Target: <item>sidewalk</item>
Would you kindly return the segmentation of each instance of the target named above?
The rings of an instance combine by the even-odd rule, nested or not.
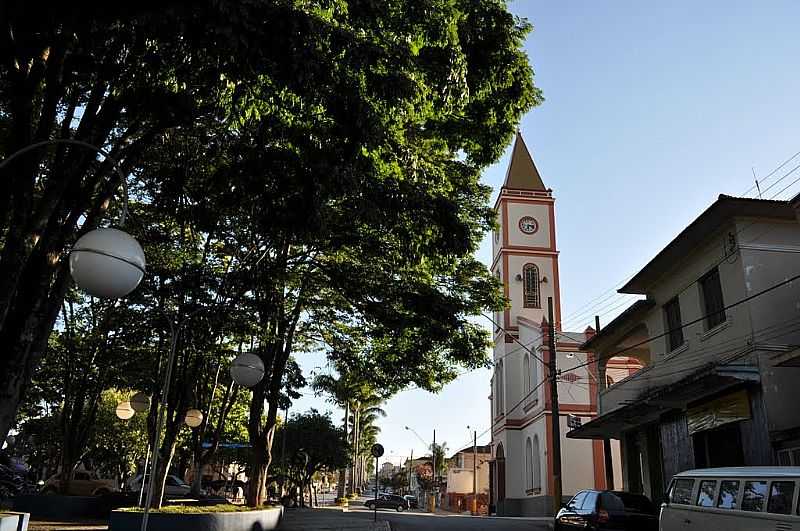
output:
[[[384,521],[373,522],[362,517],[354,516],[337,508],[332,508],[302,509],[287,509],[284,514],[284,519],[280,527],[280,531],[315,531],[319,530],[332,531],[391,531],[389,523]]]

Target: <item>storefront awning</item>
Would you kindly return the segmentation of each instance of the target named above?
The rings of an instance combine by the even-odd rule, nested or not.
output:
[[[566,437],[576,439],[604,439],[609,438],[620,439],[623,433],[658,420],[661,415],[670,411],[686,409],[691,403],[696,403],[706,397],[740,386],[744,383],[760,380],[757,368],[749,365],[724,365],[701,369],[692,375],[673,384],[655,389],[639,400],[603,414],[568,432]]]

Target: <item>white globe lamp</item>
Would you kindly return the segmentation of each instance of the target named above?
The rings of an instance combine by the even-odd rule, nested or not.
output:
[[[186,412],[184,421],[189,427],[193,428],[197,428],[202,424],[203,420],[203,416],[202,412],[196,409],[191,409]]]
[[[263,379],[265,371],[264,365],[262,361],[257,355],[250,353],[241,353],[234,359],[230,368],[230,372],[231,376],[236,383],[244,387],[251,387],[257,384]]]
[[[79,288],[94,296],[104,298],[120,298],[125,296],[136,288],[145,274],[145,255],[139,243],[128,233],[114,228],[100,228],[87,233],[77,241],[70,254],[69,261],[71,274]]]
[[[144,412],[148,410],[150,406],[150,399],[144,392],[138,392],[132,396],[130,400],[130,403],[135,412]]]
[[[124,420],[129,420],[134,416],[135,412],[130,402],[126,401],[120,403],[116,408],[116,415],[119,419]]]

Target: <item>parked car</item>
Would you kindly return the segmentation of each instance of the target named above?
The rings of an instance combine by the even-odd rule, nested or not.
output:
[[[409,508],[418,508],[418,501],[416,497],[412,495],[405,495],[404,497],[406,500],[408,504]]]
[[[402,496],[390,494],[379,494],[377,499],[371,499],[366,501],[365,504],[370,510],[374,510],[377,508],[383,508],[394,509],[399,512],[401,512],[409,508],[408,501]]]
[[[567,531],[573,529],[580,529],[592,531],[607,530],[630,531],[658,531],[658,517],[657,510],[653,503],[644,495],[618,491],[607,491],[585,490],[578,493],[566,504],[562,507],[555,517],[554,526],[554,531]]]
[[[78,470],[74,470],[68,485],[68,491],[63,493],[62,488],[63,475],[60,473],[52,476],[45,481],[42,490],[42,494],[56,494],[58,493],[77,496],[99,496],[109,494],[119,490],[116,480],[105,478],[101,478],[96,471]]]
[[[167,496],[186,496],[191,490],[191,486],[187,484],[180,478],[174,475],[167,475],[165,482],[164,494]],[[140,474],[132,478],[128,483],[128,488],[132,491],[137,492],[141,489],[142,475]],[[146,493],[149,485],[149,474],[145,478],[144,492]]]
[[[800,467],[736,467],[690,470],[675,475],[671,481],[666,502],[660,506],[660,531],[686,531],[723,529],[727,531],[755,531],[783,529],[800,529],[800,509],[795,497],[800,490]]]

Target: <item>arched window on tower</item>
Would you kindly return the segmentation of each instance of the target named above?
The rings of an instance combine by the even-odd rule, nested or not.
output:
[[[541,493],[541,468],[540,447],[538,435],[534,435],[532,449],[532,469],[531,473],[532,481],[532,487],[535,494]]]
[[[496,391],[497,397],[495,401],[496,409],[496,416],[501,416],[504,412],[504,383],[503,364],[503,360],[500,360],[496,365],[496,373],[495,377],[496,385]]]
[[[539,268],[534,264],[530,263],[523,266],[523,281],[524,299],[523,303],[525,308],[541,308],[540,285],[540,279]]]
[[[525,461],[525,477],[526,491],[528,494],[532,493],[533,487],[533,477],[532,473],[533,467],[533,456],[531,439],[527,438],[526,442]]]
[[[524,391],[527,395],[531,390],[531,363],[530,354],[526,353],[524,357],[523,363],[524,381]]]

